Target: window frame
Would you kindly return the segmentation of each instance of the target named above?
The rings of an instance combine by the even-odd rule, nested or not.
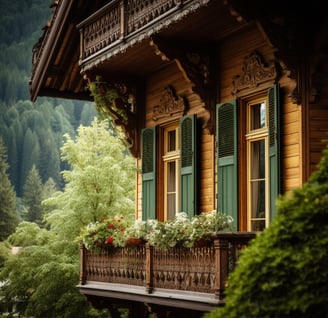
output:
[[[269,226],[270,213],[269,190],[270,179],[269,176],[269,138],[268,115],[268,98],[267,93],[253,98],[249,98],[244,104],[246,115],[246,131],[243,138],[246,144],[246,165],[246,170],[247,174],[246,179],[246,194],[247,210],[246,214],[247,226],[247,231],[257,231],[252,228],[252,222],[258,220],[264,219],[265,228]],[[251,175],[253,169],[252,165],[253,161],[252,154],[252,143],[264,140],[264,152],[265,156],[264,161],[265,165],[263,181],[264,181],[265,197],[264,201],[265,209],[265,213],[263,218],[257,218],[253,217],[252,208],[254,202],[253,201],[252,185],[254,181]],[[261,105],[263,102],[265,105],[265,112],[264,127],[256,128],[252,128],[252,108],[256,105]]]
[[[180,201],[180,146],[180,128],[178,122],[174,122],[164,126],[160,130],[163,135],[163,146],[161,150],[161,161],[162,159],[161,165],[163,165],[163,176],[161,176],[163,179],[163,219],[165,220],[173,218],[175,214],[179,211]],[[168,197],[169,193],[168,188],[168,164],[174,162],[175,162],[175,211],[174,215],[169,215],[168,206]],[[169,133],[175,130],[175,150],[169,150]]]
[[[194,114],[181,117],[175,121],[170,121],[169,123],[142,129],[141,134],[141,148],[142,182],[141,195],[142,217],[145,221],[150,218],[162,221],[166,218],[164,207],[164,166],[163,161],[164,149],[166,142],[164,136],[165,128],[174,125],[178,126],[177,143],[180,149],[180,160],[178,163],[179,171],[178,178],[179,178],[177,191],[179,191],[178,199],[179,207],[176,212],[182,211],[187,213],[190,218],[198,212],[197,172],[198,168],[197,157],[197,116]],[[171,159],[179,153],[169,154],[173,157],[166,157]]]
[[[270,223],[276,214],[276,201],[281,190],[281,163],[280,140],[281,136],[280,123],[280,108],[279,83],[272,86],[266,87],[251,94],[240,96],[233,100],[220,103],[216,105],[216,134],[217,186],[217,210],[232,216],[234,220],[233,225],[234,229],[238,231],[247,231],[248,227],[247,212],[247,165],[246,155],[247,149],[247,145],[245,137],[248,125],[247,121],[246,106],[247,102],[261,98],[266,95],[267,102],[267,120],[266,120],[268,135],[269,159],[269,167],[268,180],[269,187],[268,191],[269,201],[269,218],[268,223]]]

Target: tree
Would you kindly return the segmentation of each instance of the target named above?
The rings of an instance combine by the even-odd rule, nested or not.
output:
[[[10,182],[7,172],[9,166],[7,162],[7,151],[4,145],[2,138],[0,138],[0,203],[0,241],[2,241],[8,237],[12,233],[13,233],[18,222],[17,216],[15,212],[16,206],[16,195],[13,187]]]
[[[27,210],[27,220],[31,222],[35,222],[41,225],[42,219],[42,204],[41,206],[42,198],[42,182],[39,174],[37,168],[33,165],[27,177],[23,190],[23,202]]]
[[[0,279],[8,283],[2,287],[3,291],[2,294],[8,302],[12,299],[25,300],[18,303],[20,312],[23,312],[30,317],[41,318],[45,317],[49,318],[66,317],[66,318],[109,317],[105,313],[97,312],[91,308],[84,298],[75,287],[78,280],[79,272],[78,248],[77,246],[59,238],[56,233],[40,228],[37,224],[29,222],[22,222],[18,227],[16,232],[8,239],[12,244],[22,246],[18,254],[9,256],[5,262],[2,270],[0,274]]]
[[[134,219],[134,187],[135,161],[128,153],[122,141],[122,132],[118,130],[115,134],[109,130],[109,121],[98,122],[96,118],[89,127],[79,126],[78,135],[74,141],[69,135],[65,135],[66,141],[61,149],[62,159],[67,161],[72,168],[63,172],[63,177],[67,183],[64,192],[59,192],[53,197],[43,202],[57,209],[47,216],[47,221],[51,223],[52,227],[64,235],[70,234],[69,240],[79,235],[79,228],[106,216],[113,217],[122,215],[131,220]]]
[[[75,240],[82,226],[102,216],[109,216],[119,214],[134,218],[134,181],[135,165],[134,160],[128,153],[120,138],[123,133],[119,131],[115,134],[109,128],[109,123],[105,121],[99,123],[95,119],[91,127],[80,126],[75,141],[69,135],[65,135],[66,141],[61,149],[63,160],[67,160],[71,167],[70,171],[63,172],[66,183],[65,191],[58,191],[50,198],[43,202],[47,208],[53,208],[46,214],[47,228],[40,228],[37,224],[29,222],[22,222],[8,239],[11,244],[22,246],[18,254],[10,256],[5,262],[0,274],[0,280],[8,282],[2,288],[2,295],[8,300],[15,298],[28,300],[22,304],[21,312],[36,318],[55,318],[59,317],[70,318],[104,318],[109,316],[108,311],[99,311],[91,307],[76,287],[79,279],[79,245]],[[49,181],[50,192],[53,190]]]
[[[327,317],[328,309],[328,252],[328,147],[323,152],[323,156],[317,170],[302,187],[280,198],[278,202],[278,214],[272,225],[254,239],[252,243],[243,253],[235,270],[229,277],[225,306],[206,315],[206,318],[239,318],[243,317],[298,318]]]

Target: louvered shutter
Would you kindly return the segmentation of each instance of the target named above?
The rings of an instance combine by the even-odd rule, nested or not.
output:
[[[236,101],[227,102],[227,103],[218,104],[216,113],[217,117],[217,144],[216,142],[217,150],[217,171],[218,169],[217,178],[217,199],[218,211],[233,216],[233,225],[237,230],[238,222],[238,203],[237,170],[237,105]]]
[[[152,219],[156,219],[156,127],[152,128],[146,128],[142,130],[142,139],[141,143],[142,147],[142,220]]]
[[[196,181],[196,160],[197,156],[196,145],[196,116],[195,115],[191,116],[187,116],[180,119],[180,141],[181,149],[180,172],[180,211],[186,212],[190,218],[195,215],[197,207]]]
[[[279,141],[280,137],[279,116],[279,86],[275,85],[269,89],[268,94],[269,103],[268,107],[269,115],[269,151],[270,189],[270,222],[276,214],[276,202],[278,195],[280,192],[280,160]]]

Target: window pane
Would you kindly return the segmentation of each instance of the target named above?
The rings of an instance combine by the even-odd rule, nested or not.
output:
[[[168,150],[167,150],[168,152],[173,151],[177,150],[176,149],[176,130],[172,130],[168,132]]]
[[[173,192],[172,194],[168,194],[167,199],[167,219],[173,219],[175,217],[176,213],[176,208],[175,210],[176,204],[176,196]]]
[[[250,125],[250,129],[253,130],[259,129],[265,127],[265,104],[264,102],[262,103],[251,105],[251,110],[250,121],[251,119]]]
[[[177,162],[173,161],[167,163],[167,215],[168,219],[173,219],[176,213],[176,163]]]
[[[167,189],[168,193],[177,191],[176,190],[176,162],[175,161],[171,162],[168,162],[167,169]]]
[[[265,142],[264,140],[260,140],[251,143],[251,180],[265,178]]]
[[[263,231],[265,228],[265,220],[253,220],[251,223],[251,231]]]
[[[256,181],[251,183],[251,197],[252,201],[251,208],[251,217],[254,218],[265,218],[265,182],[264,180],[262,181]]]

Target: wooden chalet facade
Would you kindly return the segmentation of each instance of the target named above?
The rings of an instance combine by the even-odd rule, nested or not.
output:
[[[198,317],[224,303],[222,294],[228,272],[233,269],[235,251],[254,237],[253,232],[261,231],[269,226],[276,213],[275,202],[277,196],[302,185],[314,170],[321,157],[328,131],[328,23],[322,1],[300,3],[292,1],[192,0],[116,0],[107,1],[60,0],[53,3],[53,16],[33,50],[33,66],[30,83],[31,100],[44,96],[88,100],[93,100],[87,85],[94,85],[94,94],[103,110],[109,113],[124,130],[127,142],[141,172],[136,177],[136,218],[167,220],[181,210],[191,215],[215,209],[233,215],[236,232],[214,238],[211,247],[174,251],[164,255],[145,245],[134,250],[119,249],[113,254],[94,255],[82,248],[80,290],[96,306],[110,308],[114,317],[116,305],[129,307],[131,317],[147,317],[149,312],[156,312],[158,317]],[[117,93],[115,101],[107,92]]]

